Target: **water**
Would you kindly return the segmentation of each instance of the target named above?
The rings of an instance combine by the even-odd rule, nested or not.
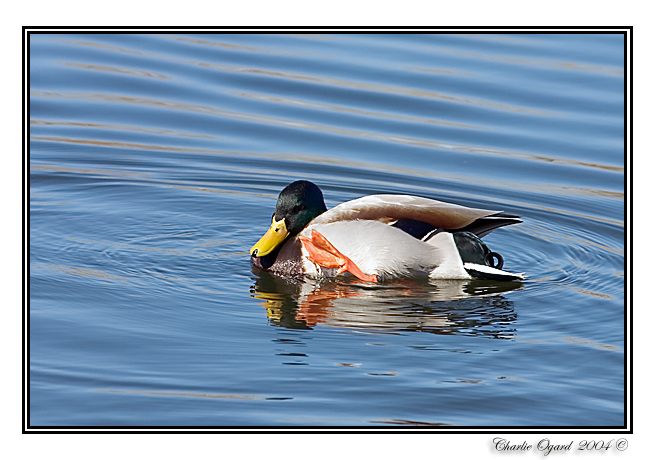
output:
[[[30,36],[30,210],[29,423],[33,426],[408,426],[414,424],[469,426],[624,426],[624,293],[624,36],[617,34],[215,35],[167,33],[159,35],[67,34]],[[317,284],[283,279],[250,270],[248,250],[267,229],[279,190],[296,179],[309,179],[321,187],[329,207],[371,193],[404,193],[521,215],[525,223],[495,231],[484,240],[505,258],[505,270],[527,274],[525,283],[404,282],[368,288],[347,279]]]

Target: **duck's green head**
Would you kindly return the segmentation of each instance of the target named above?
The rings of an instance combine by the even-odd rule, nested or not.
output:
[[[298,234],[315,218],[326,211],[323,195],[318,186],[311,182],[303,180],[294,182],[283,189],[278,198],[276,208],[272,218],[272,225],[262,238],[250,250],[252,257],[261,257],[270,253],[279,246],[290,236]]]

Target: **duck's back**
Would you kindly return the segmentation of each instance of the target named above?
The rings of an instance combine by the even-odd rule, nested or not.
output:
[[[462,228],[481,218],[496,214],[498,211],[470,208],[421,197],[406,195],[390,195],[383,194],[367,196],[343,203],[325,212],[314,220],[312,224],[321,224],[333,222],[353,220],[375,220],[388,223],[398,220],[414,220],[428,223],[436,227],[447,229],[455,229]]]

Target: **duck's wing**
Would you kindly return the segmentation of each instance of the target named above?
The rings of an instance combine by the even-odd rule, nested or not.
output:
[[[412,220],[427,223],[435,227],[445,229],[460,229],[473,223],[479,219],[500,213],[498,211],[470,208],[421,197],[406,195],[392,195],[383,194],[367,196],[340,204],[317,217],[313,222],[320,224],[340,221],[355,220],[376,220],[388,223],[393,223],[399,220]]]
[[[495,229],[504,226],[520,223],[523,221],[517,216],[508,214],[501,212],[492,215],[480,218],[458,230],[461,231],[469,231],[481,238],[488,234]]]

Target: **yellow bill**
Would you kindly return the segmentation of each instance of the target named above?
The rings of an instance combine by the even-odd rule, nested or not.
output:
[[[284,218],[278,221],[277,222],[273,216],[272,223],[269,229],[251,249],[251,255],[255,257],[261,257],[267,255],[283,242],[289,234],[288,230],[286,228],[285,220]]]

